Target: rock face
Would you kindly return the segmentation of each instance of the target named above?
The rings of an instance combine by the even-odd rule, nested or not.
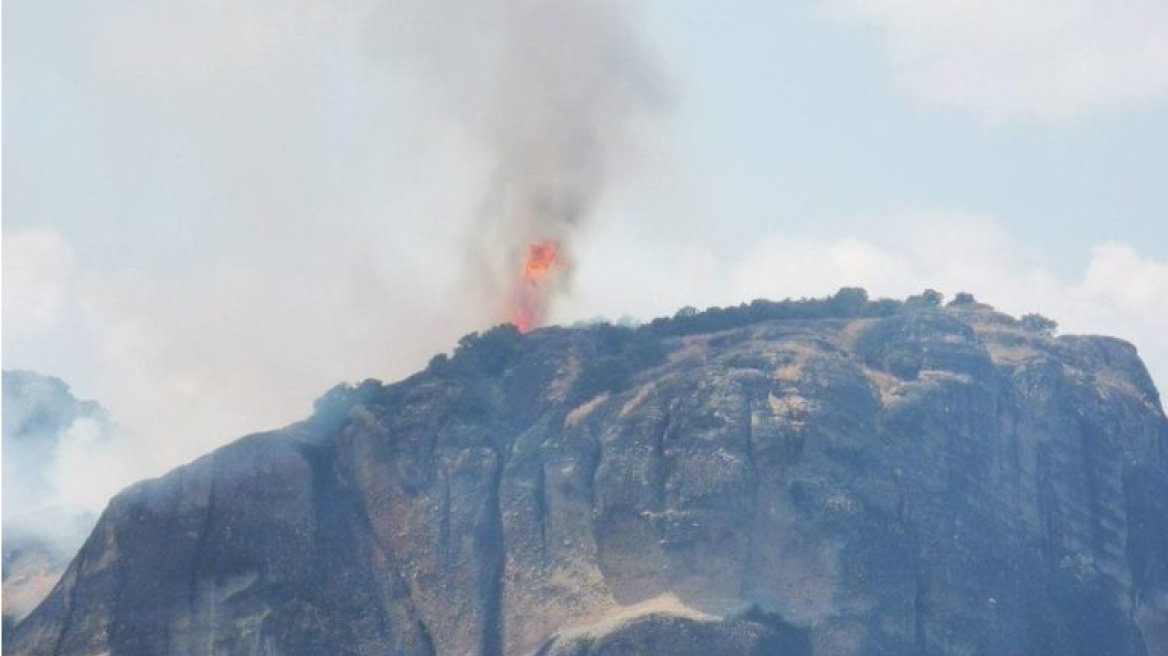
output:
[[[704,654],[1150,656],[1168,654],[1168,426],[1156,391],[1133,346],[1108,337],[1051,337],[980,305],[879,304],[862,301],[829,305],[814,318],[779,318],[749,309],[686,316],[640,328],[545,329],[523,336],[502,328],[463,342],[456,352],[401,383],[338,388],[321,399],[313,418],[279,431],[246,437],[160,479],[137,484],[115,498],[51,595],[5,641],[6,651],[27,655],[260,654],[548,655],[688,653],[680,636],[696,636]],[[627,616],[627,609],[665,594],[699,614]]]

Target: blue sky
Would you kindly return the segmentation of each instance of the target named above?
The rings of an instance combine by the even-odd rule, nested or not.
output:
[[[759,221],[778,220],[789,230],[825,235],[863,230],[868,216],[893,213],[906,207],[961,207],[991,213],[1024,241],[1042,245],[1042,257],[1061,270],[1081,267],[1092,245],[1112,241],[1140,244],[1146,256],[1168,258],[1168,191],[1163,180],[1168,169],[1168,112],[1161,101],[1063,123],[1029,119],[993,120],[966,111],[920,105],[898,88],[892,64],[882,56],[880,40],[871,28],[834,19],[822,5],[811,2],[751,3],[658,2],[649,11],[650,31],[679,80],[679,109],[674,129],[688,164],[701,168],[715,205]],[[750,240],[747,230],[735,234]]]
[[[551,299],[552,321],[673,313],[678,307],[830,293],[842,285],[864,285],[877,295],[904,296],[932,286],[950,294],[966,290],[1010,313],[1040,311],[1059,320],[1065,332],[1111,333],[1135,342],[1159,381],[1168,376],[1168,189],[1168,4],[1158,0],[802,0],[787,2],[516,0],[347,0],[337,3],[187,0],[157,6],[123,0],[9,0],[4,15],[4,365],[62,375],[84,396],[99,399],[141,439],[142,473],[156,472],[241,434],[301,418],[318,395],[339,381],[405,376],[468,332],[500,320],[498,273],[513,274],[509,239],[536,239],[542,229],[484,215],[502,164],[516,166],[498,146],[510,138],[555,142],[557,121],[585,123],[601,175],[581,220],[559,229],[570,248],[575,270]]]

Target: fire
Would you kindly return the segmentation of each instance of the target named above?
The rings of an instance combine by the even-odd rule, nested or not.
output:
[[[562,261],[559,242],[550,240],[539,240],[528,245],[527,255],[520,272],[521,276],[516,288],[511,315],[511,321],[523,334],[540,325],[547,311],[546,290],[541,288],[541,284],[551,273],[562,265]]]
[[[547,276],[550,271],[559,265],[559,245],[556,241],[542,240],[529,244],[527,256],[523,268],[523,275],[524,279],[537,282]]]

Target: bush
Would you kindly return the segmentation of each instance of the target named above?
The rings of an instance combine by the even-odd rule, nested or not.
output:
[[[910,296],[906,301],[906,306],[921,308],[935,308],[940,306],[944,299],[944,295],[932,289],[927,289],[919,295]]]
[[[517,358],[522,342],[522,335],[513,324],[503,324],[490,329],[482,333],[474,332],[461,338],[449,363],[432,360],[431,364],[452,366],[459,369],[467,367],[478,369],[489,375],[499,375]]]
[[[1057,322],[1036,313],[1025,314],[1019,321],[1022,327],[1028,330],[1046,335],[1051,337],[1057,330],[1058,326]]]
[[[449,365],[450,359],[448,355],[444,353],[439,353],[432,357],[429,361],[426,368],[429,373],[440,374],[446,370]]]
[[[598,324],[587,329],[597,338],[597,345],[600,353],[586,362],[577,378],[569,395],[569,401],[573,403],[583,402],[605,392],[615,393],[625,389],[629,386],[635,373],[661,364],[666,358],[667,350],[658,337],[649,332],[608,324]]]
[[[828,300],[828,308],[833,315],[848,317],[859,316],[869,303],[868,292],[862,288],[846,287],[841,289]]]
[[[614,393],[627,388],[632,378],[632,367],[626,358],[616,355],[595,358],[584,365],[573,385],[568,401],[574,405],[588,400],[606,392]]]
[[[678,336],[721,331],[770,320],[803,320],[862,317],[875,318],[890,316],[900,311],[904,304],[892,299],[869,300],[867,292],[860,288],[844,288],[831,297],[818,299],[790,299],[777,302],[759,299],[747,304],[723,308],[715,307],[700,312],[690,307],[684,308],[671,318],[658,318],[637,329],[659,336]]]

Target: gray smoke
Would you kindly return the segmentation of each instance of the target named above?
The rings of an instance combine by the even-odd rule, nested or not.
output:
[[[17,0],[4,7],[13,37],[5,136],[4,346],[6,364],[60,374],[83,396],[97,398],[126,430],[95,444],[77,430],[42,483],[91,513],[100,511],[112,493],[142,477],[155,476],[238,436],[302,418],[320,393],[341,381],[405,376],[466,333],[505,319],[525,248],[534,239],[558,240],[567,251],[614,181],[635,168],[649,125],[668,98],[632,3],[575,0],[517,1],[342,0],[335,2],[244,0],[228,3],[63,0],[60,11],[46,12],[36,0]],[[571,280],[569,266],[547,291],[560,291]],[[35,529],[50,532],[65,525],[49,522]]]
[[[507,319],[511,294],[528,245],[537,240],[557,241],[566,257],[565,270],[551,280],[544,297],[565,289],[571,278],[571,240],[577,228],[591,216],[608,180],[631,162],[642,142],[643,123],[666,106],[667,94],[661,70],[636,27],[635,4],[610,0],[496,0],[488,2],[395,0],[380,7],[384,14],[375,24],[386,27],[377,42],[387,45],[385,52],[418,65],[449,111],[482,151],[488,171],[480,219],[470,224],[465,272],[468,281],[481,286],[478,297],[493,305],[483,311]]]

